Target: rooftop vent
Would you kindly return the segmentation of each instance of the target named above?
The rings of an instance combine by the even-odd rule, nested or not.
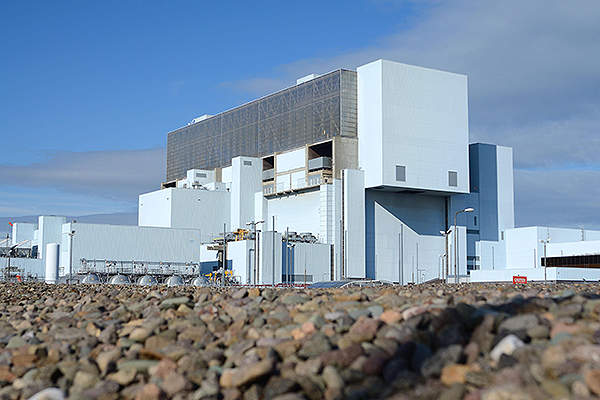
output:
[[[186,125],[191,125],[196,123],[207,119],[213,116],[214,115],[205,114],[201,116],[193,119]]]
[[[303,83],[307,82],[320,76],[321,75],[317,74],[312,73],[312,74],[307,75],[298,79],[297,78],[296,84],[299,85]]]

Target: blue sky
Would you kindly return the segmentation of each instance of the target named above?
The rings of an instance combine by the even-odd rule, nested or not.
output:
[[[167,132],[200,115],[216,113],[293,83],[296,78],[313,72],[322,73],[339,67],[352,68],[379,57],[469,74],[471,140],[497,143],[514,147],[516,215],[518,225],[540,224],[600,227],[600,163],[597,156],[600,152],[600,4],[595,0],[544,0],[491,2],[366,0],[362,1],[301,2],[263,1],[254,2],[62,1],[3,2],[0,6],[1,61],[0,66],[0,137],[5,145],[0,162],[0,218],[44,213],[75,215],[136,212],[136,194],[157,188],[164,177],[164,150]]]

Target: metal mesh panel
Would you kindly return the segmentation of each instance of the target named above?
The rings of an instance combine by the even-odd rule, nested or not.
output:
[[[179,129],[168,134],[167,147],[167,181],[184,177],[187,170],[192,168],[209,169],[228,166],[232,158],[240,155],[260,157],[328,139],[340,135],[356,138],[356,71],[339,70],[273,94],[199,122]]]

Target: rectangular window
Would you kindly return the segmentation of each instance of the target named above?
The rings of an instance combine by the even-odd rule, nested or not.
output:
[[[250,166],[252,165],[252,161],[243,161],[243,165],[246,166]]]
[[[504,231],[501,231],[501,240],[504,240]]]
[[[198,178],[206,178],[207,176],[207,174],[205,173],[197,173],[196,176]]]
[[[474,226],[477,226],[477,216],[474,216]]]
[[[448,171],[448,185],[453,187],[457,187],[458,185],[457,171]]]
[[[402,182],[406,182],[406,167],[404,166],[397,165],[396,168],[396,181]]]

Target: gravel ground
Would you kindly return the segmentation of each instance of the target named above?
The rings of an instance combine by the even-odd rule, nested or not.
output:
[[[226,289],[181,287],[177,288],[93,285],[0,284],[0,399],[121,398],[146,399],[170,398],[183,399],[355,399],[404,398],[496,400],[513,399],[592,398],[600,396],[600,284],[522,286],[479,284],[308,290],[237,288]]]

